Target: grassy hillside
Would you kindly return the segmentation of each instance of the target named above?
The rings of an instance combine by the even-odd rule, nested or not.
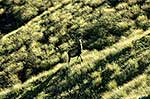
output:
[[[150,93],[150,18],[150,0],[0,0],[0,99],[137,99],[141,97],[149,99]],[[80,37],[82,40],[83,49],[81,55],[83,62],[76,56],[71,58],[71,62],[67,63],[67,51],[77,46]]]

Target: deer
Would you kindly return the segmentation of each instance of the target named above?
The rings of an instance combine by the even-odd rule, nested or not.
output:
[[[68,57],[67,58],[67,62],[69,65],[71,58],[72,57],[73,57],[77,56],[77,60],[80,56],[80,60],[83,61],[82,56],[81,58],[82,49],[83,51],[82,41],[83,40],[79,39],[78,38],[77,43],[74,47],[69,49],[67,52]]]

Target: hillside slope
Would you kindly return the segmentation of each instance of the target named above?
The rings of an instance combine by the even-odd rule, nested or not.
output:
[[[0,0],[1,5],[0,6],[0,98],[5,99],[137,99],[140,97],[149,97],[150,93],[150,18],[150,0]],[[81,55],[83,62],[76,56],[72,58],[68,65],[67,61],[67,51],[77,46],[78,41],[81,37],[83,48]]]

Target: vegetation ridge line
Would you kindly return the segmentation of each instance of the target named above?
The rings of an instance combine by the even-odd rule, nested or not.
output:
[[[14,30],[7,34],[2,37],[1,40],[2,40],[8,37],[9,36],[10,36],[16,33],[21,30],[22,30],[27,27],[31,25],[32,24],[34,23],[32,22],[39,20],[39,18],[48,13],[50,13],[62,7],[63,5],[64,7],[64,4],[66,5],[70,2],[65,2],[67,3],[62,4],[63,3],[58,4],[54,7],[51,7],[49,8],[41,14],[35,17],[28,22],[24,25],[15,30]]]
[[[30,78],[32,79],[29,79],[25,82],[23,84],[19,84],[21,83],[15,85],[12,87],[5,89],[4,90],[0,92],[0,97],[3,96],[4,96],[10,92],[16,89],[19,90],[21,89],[30,87],[31,83],[43,77],[48,76],[49,76],[55,73],[63,67],[63,64],[59,64],[57,65],[52,69],[48,70],[50,71],[45,71],[43,74],[43,72],[38,75],[39,76],[34,76]]]
[[[117,88],[112,90],[112,91],[104,93],[102,96],[102,99],[107,99],[113,95],[114,94],[117,94],[119,92],[117,91],[124,90],[125,87],[132,87],[134,85],[135,86],[137,85],[132,84],[140,81],[144,81],[142,80],[144,79],[148,76],[145,74],[141,74],[143,75],[140,75],[133,80],[125,84],[123,85],[125,86],[119,87]],[[110,96],[107,95],[108,93],[109,95]],[[113,91],[113,94],[112,93]]]

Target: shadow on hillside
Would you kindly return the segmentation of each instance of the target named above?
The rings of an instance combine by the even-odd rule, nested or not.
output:
[[[4,7],[5,11],[1,16],[0,14],[0,24],[1,22],[0,27],[0,31],[2,34],[6,34],[16,29],[25,23],[24,22],[22,19],[21,21],[21,14],[18,10],[18,12],[14,14],[12,9],[12,5],[14,4],[10,3],[11,4],[7,3],[9,4],[6,3],[10,1],[5,0],[7,1],[0,2],[3,4],[0,6]],[[16,17],[16,16],[20,16],[20,17]]]
[[[107,47],[112,45],[120,39],[120,36],[115,34],[111,34],[106,28],[100,25],[100,22],[97,22],[96,24],[90,27],[86,28],[82,34],[81,35],[82,38],[84,42],[83,43],[83,49],[90,50],[96,49],[99,50],[105,49]]]
[[[150,95],[146,95],[148,96],[142,96],[137,99],[150,99]]]
[[[4,35],[14,30],[15,30],[23,25],[24,25],[33,18],[41,14],[42,13],[44,12],[42,11],[38,11],[37,15],[30,16],[24,15],[25,16],[21,15],[25,12],[21,11],[23,9],[19,9],[19,7],[18,8],[17,10],[15,7],[15,11],[13,7],[16,6],[16,5],[15,3],[14,4],[15,0],[10,1],[8,0],[4,0],[2,1],[1,2],[1,8],[2,6],[5,11],[4,13],[0,14],[0,33]],[[16,2],[20,3],[19,2],[21,3],[19,4],[17,4],[17,6],[21,6],[20,7],[24,5],[26,1],[22,0],[23,1],[19,0],[17,1]]]
[[[58,73],[62,71],[62,69],[59,70],[50,76],[43,82],[41,83],[31,90],[26,92],[22,95],[20,99],[33,99],[35,97],[44,90],[45,90],[46,87],[47,89],[47,85],[53,85],[55,83],[55,79],[54,79],[53,78],[54,76],[58,74]],[[52,79],[53,79],[53,81],[51,81]]]

